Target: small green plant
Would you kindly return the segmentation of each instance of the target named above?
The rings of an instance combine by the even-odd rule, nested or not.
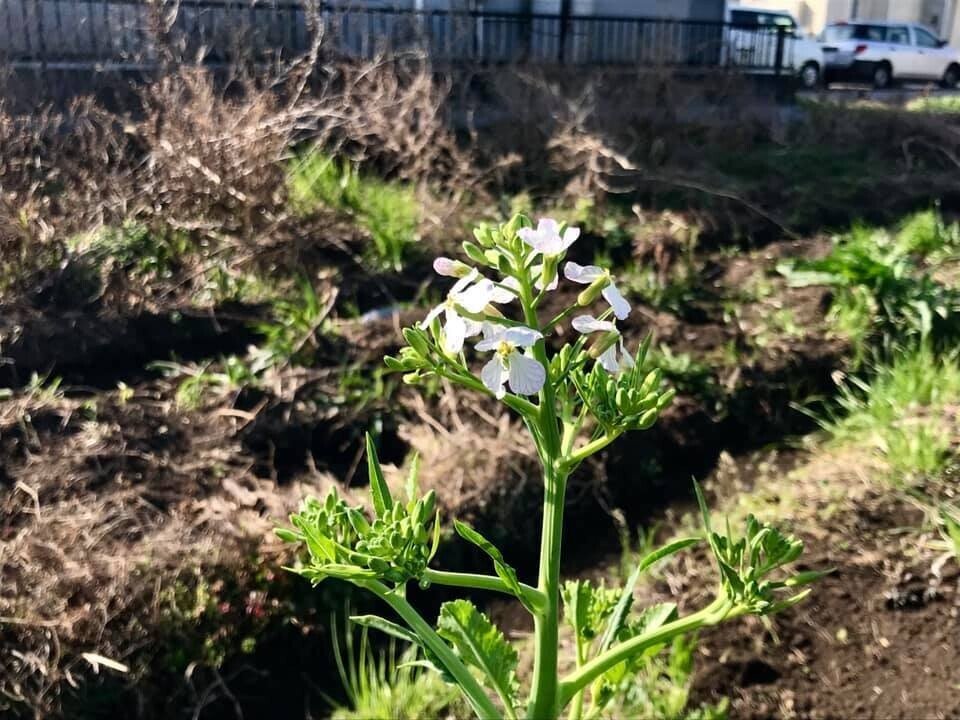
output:
[[[353,163],[328,156],[316,148],[311,148],[293,163],[288,173],[288,185],[293,211],[303,214],[311,212],[322,206],[352,215],[369,232],[374,245],[372,255],[385,267],[400,271],[408,246],[417,240],[420,215],[414,190],[408,185],[385,181],[370,175],[361,174]]]
[[[952,442],[945,419],[951,407],[960,401],[960,365],[955,355],[939,356],[927,343],[911,349],[897,351],[891,363],[878,363],[872,369],[872,377],[868,380],[852,377],[841,387],[836,410],[820,420],[826,430],[839,442],[868,443],[887,459],[895,482],[912,484],[935,478],[946,470],[952,460]]]
[[[202,405],[205,398],[257,385],[258,378],[247,362],[236,356],[228,356],[220,361],[221,371],[213,370],[209,362],[196,366],[188,365],[170,361],[157,361],[150,364],[149,369],[160,371],[166,376],[181,378],[176,391],[176,400],[178,408],[190,410],[196,409]]]
[[[936,281],[930,272],[918,264],[917,254],[930,251],[927,231],[930,220],[921,218],[907,224],[897,236],[867,228],[857,228],[837,240],[830,254],[821,259],[786,262],[778,268],[793,286],[825,285],[837,288],[840,309],[833,315],[861,337],[869,325],[867,313],[872,313],[874,331],[886,345],[910,343],[928,339],[944,347],[960,337],[960,291]]]
[[[258,324],[257,329],[264,338],[263,346],[252,363],[255,373],[267,367],[286,364],[309,365],[312,361],[311,350],[316,347],[315,334],[323,329],[330,307],[321,298],[308,278],[302,275],[297,278],[295,291],[288,296],[275,299],[272,305],[272,321]]]
[[[703,496],[697,491],[708,544],[718,571],[713,601],[686,616],[673,603],[635,611],[633,590],[640,577],[656,563],[701,541],[696,537],[678,539],[644,556],[621,589],[583,583],[562,587],[560,578],[563,514],[568,477],[587,459],[629,432],[649,429],[674,396],[662,384],[662,372],[647,366],[648,339],[634,354],[627,350],[616,324],[632,311],[607,269],[562,261],[580,231],[545,219],[535,227],[521,215],[506,224],[476,228],[474,241],[462,245],[468,258],[498,279],[487,279],[478,268],[444,257],[434,263],[437,273],[457,279],[446,299],[416,326],[404,329],[407,346],[385,363],[413,386],[432,376],[499,400],[527,426],[543,469],[544,496],[539,575],[535,585],[524,583],[502,552],[473,528],[454,520],[456,534],[488,555],[495,575],[435,570],[430,566],[439,544],[441,526],[435,493],[419,491],[417,462],[412,463],[404,498],[396,498],[385,480],[371,436],[367,437],[367,465],[373,513],[348,504],[333,490],[322,500],[309,497],[278,536],[306,548],[306,557],[293,569],[316,585],[330,577],[350,582],[380,597],[407,626],[380,617],[356,619],[419,646],[430,665],[458,687],[478,718],[557,718],[569,706],[571,717],[580,717],[585,707],[606,707],[609,690],[634,664],[670,645],[676,638],[745,614],[767,615],[800,602],[821,573],[785,571],[803,552],[802,542],[750,517],[741,536],[713,530]],[[521,693],[517,651],[485,614],[465,599],[443,603],[435,629],[405,598],[410,582],[500,592],[516,599],[534,619],[533,666],[528,692]],[[560,267],[566,280],[583,286],[575,301],[556,315],[544,313],[548,294],[559,285]],[[564,617],[578,636],[577,666],[567,674],[560,673],[560,633]],[[553,353],[545,338],[567,321],[575,332],[572,340]],[[480,336],[476,351],[486,356],[478,374],[465,351],[465,339]]]
[[[960,560],[960,509],[951,507],[945,504],[940,507],[939,514],[939,525],[944,547],[949,554],[956,559]]]
[[[168,229],[157,230],[141,223],[129,220],[118,226],[105,226],[92,233],[75,238],[73,244],[96,262],[109,260],[126,268],[134,275],[169,278],[183,260],[194,248],[194,244],[186,233]]]
[[[956,114],[960,113],[960,97],[952,95],[929,95],[917,98],[908,102],[905,107],[909,112],[938,114]]]
[[[397,649],[397,641],[393,638],[385,650],[377,651],[373,649],[369,640],[367,627],[362,627],[358,646],[353,628],[347,625],[342,634],[343,641],[336,632],[333,637],[335,662],[346,696],[346,705],[331,700],[333,720],[417,720],[443,717],[459,704],[459,695],[456,689],[425,665],[416,646],[411,644],[401,654]],[[331,627],[338,627],[335,621]]]
[[[40,374],[35,372],[32,373],[29,381],[24,389],[24,393],[31,401],[43,404],[55,402],[63,398],[64,394],[62,387],[62,378],[58,376],[52,376],[48,374]]]

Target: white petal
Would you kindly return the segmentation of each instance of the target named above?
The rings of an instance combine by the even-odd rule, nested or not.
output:
[[[559,235],[559,224],[555,219],[549,218],[543,218],[538,221],[537,232],[543,235]]]
[[[455,296],[460,294],[472,283],[480,277],[479,271],[474,268],[471,272],[459,280],[454,285],[449,292],[449,296]]]
[[[481,333],[482,323],[477,321],[471,320],[467,318],[461,318],[465,325],[465,337],[473,337]]]
[[[536,289],[540,290],[553,291],[559,286],[559,279],[558,274],[555,274],[548,285],[544,288],[541,277],[543,270],[543,264],[531,266],[531,271],[537,279],[535,282]]]
[[[483,383],[489,390],[495,394],[498,399],[503,397],[505,393],[503,386],[509,375],[507,368],[506,369],[499,355],[491,359],[483,368],[481,372],[481,379]]]
[[[589,284],[601,277],[604,273],[603,269],[596,266],[582,266],[573,262],[567,262],[564,267],[564,275],[567,279],[580,284]]]
[[[456,269],[456,262],[450,258],[442,257],[437,257],[433,263],[433,268],[436,273],[442,276],[453,277],[457,277],[455,269]]]
[[[568,227],[564,232],[562,239],[562,249],[565,250],[569,248],[580,236],[580,229],[575,227]]]
[[[616,373],[620,368],[617,358],[617,345],[613,345],[598,357],[598,361],[604,369],[611,373]]]
[[[462,350],[466,333],[466,324],[463,319],[455,312],[448,309],[445,316],[444,335],[444,348],[447,353],[457,354]]]
[[[533,395],[539,392],[545,382],[546,374],[545,368],[536,360],[514,351],[509,357],[509,384],[512,391],[517,394],[524,395]]]
[[[421,321],[420,326],[425,328],[429,326],[433,321],[435,319],[445,310],[445,306],[446,305],[442,304],[437,306],[430,310],[426,317]]]
[[[489,303],[494,290],[494,284],[488,279],[483,279],[468,289],[456,295],[455,299],[456,303],[471,313],[480,313]]]
[[[494,285],[494,287],[490,297],[489,302],[499,304],[511,302],[516,298],[516,293],[498,285]],[[508,278],[507,280],[512,280],[517,281],[513,278]],[[508,285],[506,280],[502,285]]]
[[[619,365],[621,371],[629,370],[635,367],[636,363],[633,357],[626,348],[621,337],[621,340],[619,344],[621,356]]]
[[[503,339],[510,343],[519,347],[530,347],[543,337],[541,333],[530,328],[524,327],[509,327],[504,334]]]
[[[482,331],[484,339],[497,339],[498,341],[502,339],[505,333],[505,329],[501,326],[490,322],[484,322],[482,325]]]
[[[618,319],[623,320],[629,316],[631,310],[631,306],[623,297],[615,285],[611,281],[602,291],[602,295],[610,305]]]
[[[574,329],[583,334],[587,334],[595,332],[611,331],[616,329],[615,323],[608,321],[602,321],[587,315],[583,315],[574,318],[571,324]]]

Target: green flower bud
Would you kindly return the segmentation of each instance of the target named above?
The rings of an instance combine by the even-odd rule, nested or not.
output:
[[[641,396],[645,396],[659,388],[662,378],[662,371],[658,368],[649,372],[643,381],[638,392]]]
[[[495,245],[495,229],[486,224],[483,224],[473,229],[473,235],[481,247],[490,248]]]
[[[620,338],[619,332],[615,331],[611,331],[602,336],[599,340],[595,342],[588,352],[588,355],[593,359],[597,359],[611,347],[617,343]]]
[[[483,250],[477,245],[469,241],[464,241],[462,245],[465,254],[472,260],[477,263],[485,265],[489,264]]]
[[[404,384],[414,386],[420,383],[422,379],[422,374],[418,371],[408,373],[402,376],[402,380]]]
[[[417,328],[410,327],[402,329],[404,338],[410,347],[414,349],[424,360],[430,356],[430,347],[426,336],[424,332]]]
[[[558,272],[559,256],[553,255],[549,255],[544,258],[540,279],[540,283],[543,287],[547,287],[552,283]]]
[[[501,227],[501,232],[505,241],[509,243],[515,241],[518,232],[521,228],[532,227],[532,221],[520,212],[511,218],[506,224]]]
[[[676,389],[670,388],[662,395],[661,395],[657,404],[657,408],[658,412],[666,408],[672,401],[676,395]]]
[[[639,430],[644,430],[650,428],[656,421],[660,411],[655,408],[644,413],[637,422],[636,427]]]
[[[596,280],[578,295],[577,302],[580,307],[587,307],[596,301],[600,296],[602,292],[611,282],[609,275],[604,275]]]

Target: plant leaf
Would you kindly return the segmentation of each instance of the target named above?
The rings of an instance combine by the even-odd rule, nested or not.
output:
[[[534,612],[526,600],[515,569],[506,563],[501,552],[489,541],[478,532],[464,523],[454,520],[454,526],[457,533],[464,539],[481,549],[493,560],[496,573],[512,592],[529,611]]]
[[[642,570],[639,565],[629,577],[623,588],[621,595],[608,621],[601,640],[598,653],[602,653],[609,649],[625,625],[633,602],[633,592]]]
[[[644,557],[641,561],[638,567],[641,573],[643,572],[659,561],[676,553],[701,541],[702,538],[696,537],[689,537],[674,541],[655,550]]]
[[[451,643],[465,662],[481,670],[489,687],[495,691],[509,710],[516,706],[515,696],[518,685],[516,670],[518,662],[517,651],[483,613],[467,600],[457,600],[444,603],[441,607],[438,623],[438,633]]]
[[[420,463],[420,456],[418,452],[414,452],[411,462],[410,470],[409,470],[406,483],[406,492],[408,501],[414,502],[419,497],[420,491],[419,479]]]
[[[421,644],[415,634],[403,627],[393,622],[379,616],[373,615],[363,615],[361,616],[350,616],[350,621],[361,627],[374,629],[401,640],[420,646]]]
[[[368,432],[366,436],[366,450],[369,482],[375,511],[380,518],[393,507],[393,501],[377,455],[372,435]]]

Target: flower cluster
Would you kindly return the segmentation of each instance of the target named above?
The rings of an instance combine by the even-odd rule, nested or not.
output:
[[[467,340],[479,336],[474,350],[494,355],[484,363],[478,379],[488,391],[501,400],[508,391],[518,396],[534,396],[541,392],[547,379],[547,365],[537,355],[536,346],[545,340],[544,328],[539,327],[534,311],[542,304],[546,294],[559,288],[560,261],[580,236],[580,230],[549,219],[540,220],[534,229],[522,216],[499,228],[481,227],[474,233],[478,243],[464,243],[465,254],[477,264],[500,273],[500,281],[491,280],[477,267],[442,256],[433,263],[437,274],[457,279],[442,302],[432,309],[414,331],[406,333],[408,342],[416,352],[405,351],[399,358],[387,358],[390,368],[408,373],[410,382],[419,379],[423,373],[466,370],[462,354]],[[628,318],[631,308],[608,271],[594,265],[583,266],[571,261],[562,266],[563,277],[573,283],[587,286],[577,296],[573,310],[586,308],[602,297],[609,307],[596,316],[585,313],[572,318],[571,327],[586,338],[597,336],[592,356],[606,372],[615,375],[630,370],[637,363],[628,351],[615,321]],[[520,320],[506,318],[501,307],[519,300],[526,311]]]

